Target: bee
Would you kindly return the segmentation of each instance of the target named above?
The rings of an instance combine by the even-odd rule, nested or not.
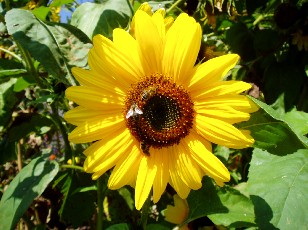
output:
[[[141,95],[141,99],[144,100],[146,100],[153,96],[155,93],[156,95],[157,89],[156,87],[150,87],[144,90],[143,91]]]
[[[132,103],[132,104],[129,110],[126,115],[126,119],[130,118],[131,117],[135,117],[139,115],[143,114],[142,110],[140,109],[136,103]]]
[[[145,155],[150,156],[150,151],[149,153],[150,145],[147,144],[143,141],[140,142],[140,147],[144,154],[147,154]]]

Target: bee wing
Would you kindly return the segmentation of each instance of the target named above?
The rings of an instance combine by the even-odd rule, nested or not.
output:
[[[127,112],[126,116],[126,120],[127,119],[134,115],[134,111],[133,108],[129,108],[131,109]]]
[[[138,114],[140,115],[144,113],[142,111],[137,105],[134,109],[134,113],[135,115]]]

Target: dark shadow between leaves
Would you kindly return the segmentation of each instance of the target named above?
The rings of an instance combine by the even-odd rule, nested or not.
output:
[[[270,230],[278,230],[278,228],[277,228],[271,223],[270,222],[273,217],[273,212],[271,208],[268,204],[264,199],[260,197],[255,195],[251,195],[250,197],[254,205],[255,214],[256,218],[255,221],[259,229]]]

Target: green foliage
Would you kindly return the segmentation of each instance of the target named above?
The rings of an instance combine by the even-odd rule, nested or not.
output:
[[[54,178],[58,174],[59,166],[57,162],[46,159],[46,156],[42,156],[32,160],[14,179],[11,183],[9,187],[2,196],[0,204],[0,229],[13,229],[16,224],[23,215],[30,205],[34,199],[42,194],[48,185]]]
[[[255,209],[256,222],[261,229],[273,229],[274,227],[278,229],[298,229],[308,225],[308,221],[305,214],[308,203],[306,196],[306,192],[308,188],[308,165],[308,149],[301,149],[294,153],[284,156],[276,156],[270,152],[255,148],[249,171],[248,190]]]
[[[111,38],[112,34],[113,28],[126,28],[131,17],[133,13],[129,4],[127,1],[119,0],[115,0],[113,1],[107,1],[100,4],[92,3],[85,3],[78,7],[74,13],[72,17],[72,24],[81,30],[90,38],[97,34],[101,34],[107,37]],[[91,12],[91,14],[86,14],[83,12]]]
[[[78,4],[71,0],[55,0],[48,5],[47,1],[24,1],[1,1],[0,34],[0,190],[3,195],[0,202],[0,229],[14,229],[26,224],[29,229],[101,228],[110,230],[121,229],[141,229],[141,214],[134,207],[134,189],[127,186],[115,191],[107,189],[109,171],[101,177],[100,186],[82,168],[85,158],[82,152],[89,146],[69,143],[67,135],[74,128],[63,120],[63,113],[72,108],[72,104],[64,97],[66,87],[78,84],[71,73],[72,67],[88,68],[88,53],[92,45],[92,37],[99,34],[112,39],[113,28],[128,29],[134,12],[145,1],[106,0]],[[236,150],[214,145],[214,153],[229,169],[232,179],[226,186],[220,188],[208,177],[204,177],[202,189],[190,192],[187,199],[189,211],[185,221],[181,225],[187,224],[193,229],[225,227],[229,229],[301,229],[308,226],[305,210],[307,206],[308,150],[308,68],[307,19],[308,5],[305,1],[297,0],[282,3],[278,0],[258,1],[204,0],[170,1],[149,1],[154,11],[162,7],[166,8],[167,16],[175,17],[185,11],[202,25],[203,39],[198,58],[200,62],[230,52],[239,54],[242,58],[230,76],[234,80],[242,80],[253,84],[254,88],[248,92],[250,99],[260,107],[259,111],[253,113],[248,121],[236,125],[240,128],[249,131],[255,140],[253,147],[243,150]],[[163,210],[169,205],[173,205],[174,190],[167,188],[160,201],[151,207],[146,229],[172,229],[175,225],[164,220]],[[65,24],[52,19],[59,14],[54,10],[59,9],[72,13]],[[97,211],[101,204],[104,210]]]

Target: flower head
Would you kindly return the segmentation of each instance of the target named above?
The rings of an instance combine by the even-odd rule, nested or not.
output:
[[[195,66],[201,39],[201,27],[193,18],[184,13],[179,16],[172,25],[166,23],[162,10],[151,15],[139,9],[134,16],[134,36],[122,29],[114,29],[112,41],[101,35],[96,35],[93,39],[93,45],[88,58],[90,69],[73,68],[73,74],[82,86],[72,86],[66,90],[66,97],[80,105],[65,114],[65,120],[77,126],[69,135],[70,142],[78,143],[95,142],[83,152],[86,156],[84,167],[86,172],[93,173],[92,178],[97,179],[108,170],[113,168],[108,184],[109,189],[117,189],[128,184],[135,187],[135,208],[140,209],[152,189],[154,204],[159,200],[168,183],[173,187],[182,199],[187,197],[191,189],[199,189],[202,185],[201,181],[204,174],[212,177],[219,186],[231,179],[227,169],[212,153],[211,142],[233,148],[244,148],[252,145],[254,141],[248,131],[236,129],[233,124],[250,119],[248,114],[258,109],[246,96],[239,94],[251,87],[250,84],[239,81],[222,81],[223,77],[238,62],[238,55],[231,54],[212,59],[202,64]]]

